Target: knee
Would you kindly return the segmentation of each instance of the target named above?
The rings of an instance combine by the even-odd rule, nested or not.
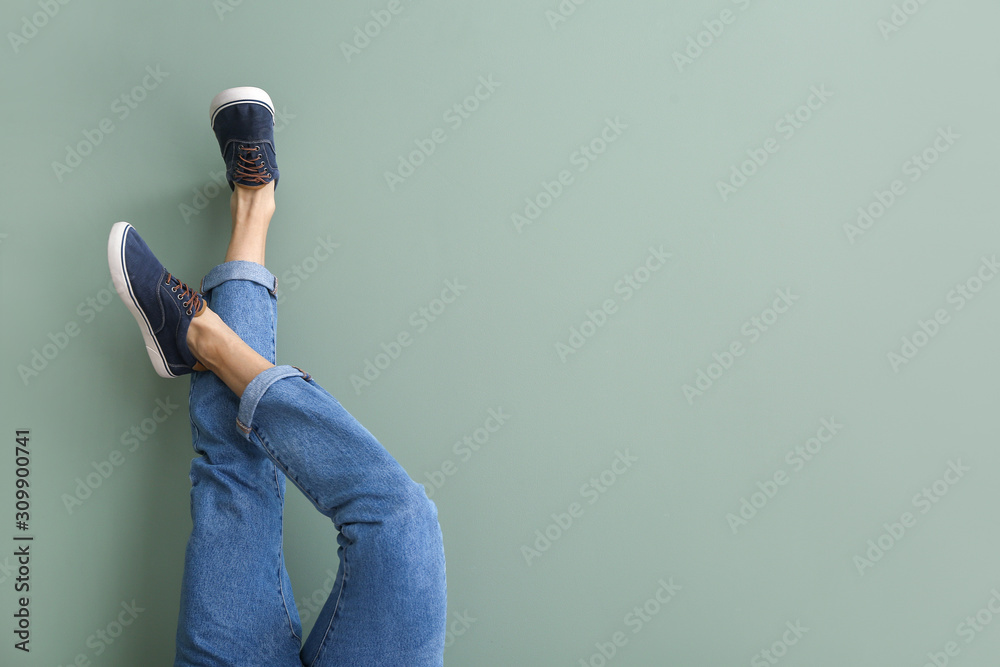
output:
[[[412,525],[422,525],[427,524],[438,525],[438,514],[436,505],[428,497],[423,486],[409,479],[401,487],[397,495],[396,510],[400,517]]]
[[[437,507],[427,496],[422,486],[411,481],[401,492],[394,519],[390,522],[394,545],[394,550],[401,563],[413,566],[421,573],[418,578],[422,581],[426,580],[424,586],[438,586],[443,570],[443,537],[438,518]]]
[[[441,532],[436,505],[428,498],[422,486],[412,481],[408,481],[398,486],[387,504],[383,505],[381,527],[397,541],[409,545],[405,550],[413,549],[423,551],[437,545],[441,539]]]

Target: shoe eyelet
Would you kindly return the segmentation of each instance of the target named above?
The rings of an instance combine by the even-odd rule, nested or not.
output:
[[[178,294],[177,297],[179,300],[183,299],[184,294]]]
[[[176,293],[179,286],[176,286],[172,288],[171,291]]]

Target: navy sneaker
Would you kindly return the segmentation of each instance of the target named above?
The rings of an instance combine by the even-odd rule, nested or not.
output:
[[[210,106],[211,126],[217,138],[226,166],[226,176],[232,190],[236,184],[253,189],[262,188],[273,180],[276,189],[279,177],[274,146],[274,107],[268,94],[259,88],[249,87],[238,87],[225,90],[214,97]]]
[[[151,361],[157,373],[162,377],[171,378],[192,372],[197,361],[186,344],[187,331],[193,318],[202,314],[206,306],[201,294],[181,282],[166,270],[132,226],[126,222],[118,222],[112,228],[108,243],[108,260],[113,282],[117,292],[138,323]]]

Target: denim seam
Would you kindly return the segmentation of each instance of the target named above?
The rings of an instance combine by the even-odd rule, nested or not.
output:
[[[277,570],[278,592],[282,601],[282,605],[285,611],[291,635],[297,640],[301,641],[301,637],[295,631],[290,612],[288,608],[287,599],[285,595],[283,585],[281,580],[282,564],[283,559],[282,550],[279,546],[278,553],[278,565]],[[282,538],[282,532],[279,528],[279,538]]]
[[[278,470],[272,461],[274,488],[277,498],[284,504],[284,499],[281,492],[280,482],[278,478]]]
[[[273,449],[267,442],[266,438],[256,428],[250,428],[250,435],[256,436],[259,444],[272,459],[274,461],[276,468],[280,469],[287,479],[291,479],[294,483],[313,504],[319,507],[320,503],[315,497],[313,493],[305,488],[297,477],[291,474],[287,467],[281,460]]]
[[[320,641],[316,655],[307,667],[311,667],[317,663],[328,647],[327,642],[332,633],[335,620],[341,608],[341,602],[343,598],[343,594],[348,582],[349,573],[347,550],[345,547],[342,558],[343,574],[340,590],[333,610],[331,614],[330,621]]]
[[[268,313],[270,321],[270,345],[269,350],[271,351],[272,363],[276,363],[276,338],[277,318],[275,310],[275,302],[273,292],[271,302],[273,303],[269,303]]]
[[[296,633],[289,608],[288,602],[283,585],[283,581],[281,575],[283,567],[283,523],[279,521],[278,534],[278,588],[279,592],[289,625],[291,635],[301,642],[301,636]],[[274,473],[275,487],[276,492],[279,491],[277,472],[277,467],[272,464]]]
[[[200,430],[192,418],[191,420],[192,432],[192,445],[194,450],[198,453],[198,442],[200,439]],[[193,413],[191,401],[191,397],[194,392],[195,386],[197,382],[197,373],[194,373],[191,378],[189,388],[189,416]]]

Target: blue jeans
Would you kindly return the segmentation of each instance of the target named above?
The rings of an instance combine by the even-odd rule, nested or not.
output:
[[[292,667],[442,666],[446,625],[446,586],[443,542],[435,505],[376,439],[307,373],[290,366],[275,366],[256,376],[239,398],[210,372],[191,375],[190,410],[195,457],[190,470],[193,527],[186,554],[176,646],[175,666]],[[339,565],[333,589],[305,643],[282,551],[282,516],[286,478],[291,480],[337,529]],[[201,287],[212,309],[252,348],[275,364],[276,305],[274,276],[261,265],[238,260],[219,265],[206,276]]]

